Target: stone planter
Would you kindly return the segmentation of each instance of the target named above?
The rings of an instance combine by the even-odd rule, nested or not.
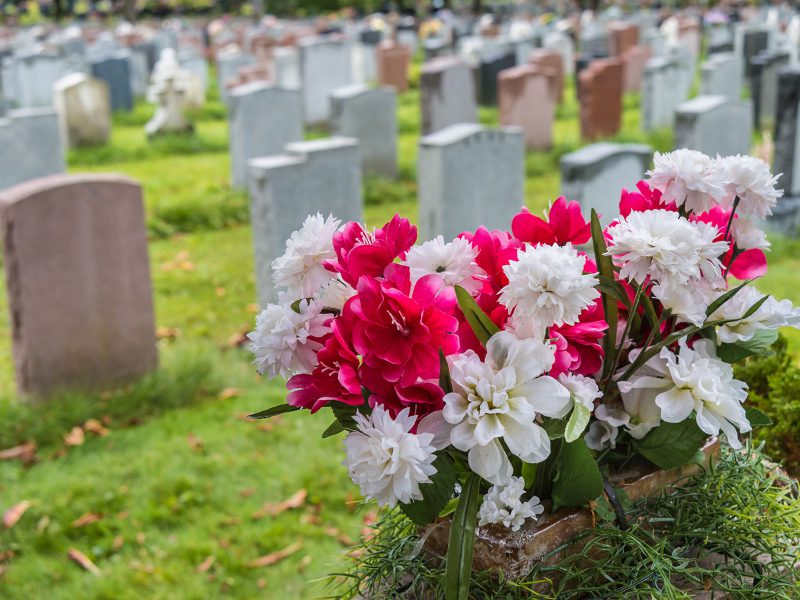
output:
[[[595,527],[595,515],[588,509],[562,509],[550,514],[547,509],[538,521],[531,521],[517,532],[512,532],[501,525],[477,528],[473,561],[473,570],[500,570],[509,578],[518,578],[527,574],[538,561],[546,560],[548,565],[558,564],[572,549],[567,543],[581,532]],[[629,499],[633,501],[656,495],[663,490],[681,484],[682,480],[701,471],[701,467],[695,463],[668,470],[658,470],[645,461],[630,466],[611,477],[611,482],[615,487],[622,488]],[[435,558],[445,556],[448,542],[450,519],[441,519],[428,527],[423,534],[425,538],[425,551]],[[715,459],[719,451],[719,443],[714,437],[702,449],[705,467]],[[553,551],[563,546],[560,552]]]

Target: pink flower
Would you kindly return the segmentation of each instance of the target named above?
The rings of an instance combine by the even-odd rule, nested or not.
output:
[[[595,303],[581,313],[579,322],[573,325],[554,326],[550,330],[550,337],[556,347],[555,363],[550,375],[555,376],[564,373],[569,373],[590,376],[597,372],[602,366],[604,355],[601,343],[608,325],[604,318],[601,299],[598,299]]]
[[[309,409],[313,413],[333,401],[355,406],[365,403],[357,373],[359,360],[347,341],[351,335],[346,331],[342,319],[333,319],[332,324],[333,333],[328,336],[323,347],[317,352],[318,364],[310,374],[295,375],[288,380],[287,387],[291,391],[287,398],[287,404]]]
[[[396,214],[389,223],[371,233],[358,222],[349,222],[333,236],[333,245],[338,260],[325,262],[326,268],[341,275],[342,279],[355,288],[361,276],[382,277],[386,267],[399,258],[404,258],[406,251],[416,242],[417,230],[409,221]]]
[[[586,221],[581,211],[580,204],[576,201],[568,201],[562,196],[555,201],[549,211],[548,222],[530,213],[526,207],[512,219],[512,230],[514,235],[518,240],[536,245],[541,244],[554,245],[552,244],[564,245],[571,243],[578,245],[585,243],[591,238],[591,232],[590,223]]]
[[[487,293],[496,294],[509,282],[502,269],[510,262],[516,259],[518,250],[522,247],[521,243],[505,231],[498,230],[490,231],[482,226],[474,232],[463,232],[458,237],[466,239],[479,251],[475,261],[484,271],[487,275],[481,294]]]
[[[393,417],[406,408],[410,408],[410,413],[421,418],[443,408],[444,391],[439,386],[437,381],[425,380],[421,379],[413,383],[405,384],[389,382],[381,378],[380,372],[363,365],[361,372],[365,385],[370,391],[369,405],[373,408],[377,405],[383,406]]]
[[[678,211],[674,202],[667,204],[663,203],[661,190],[653,188],[645,181],[639,181],[636,185],[636,191],[629,191],[625,188],[622,188],[619,207],[621,216],[626,217],[632,212],[641,212],[658,209],[663,209],[673,211]]]
[[[753,248],[739,252],[734,259],[734,243],[720,260],[730,276],[742,280],[760,277],[767,273],[767,261],[765,253],[761,249]],[[720,241],[724,239],[730,217],[731,209],[716,206],[707,212],[695,217],[691,217],[691,220],[704,222],[715,226],[719,232],[715,241]],[[734,220],[739,219],[738,215],[734,215]]]
[[[421,379],[433,379],[439,377],[439,349],[447,355],[458,351],[457,320],[452,314],[455,306],[455,295],[437,275],[428,275],[417,281],[412,292],[408,267],[393,264],[386,272],[386,279],[382,280],[362,275],[357,284],[357,294],[345,305],[342,315],[353,332],[352,340],[353,346],[367,368],[379,372],[381,378],[388,382],[410,385]]]

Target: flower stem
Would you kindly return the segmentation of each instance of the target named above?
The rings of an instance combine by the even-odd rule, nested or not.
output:
[[[644,281],[638,285],[632,306],[629,311],[624,330],[620,338],[618,347],[613,357],[611,367],[608,372],[607,378],[604,382],[603,389],[605,391],[612,379],[615,371],[619,363],[620,357],[624,347],[625,341],[631,328],[633,319],[636,315],[641,299],[643,293]]]
[[[724,240],[728,241],[730,234],[732,225],[738,205],[739,205],[740,199],[737,195],[735,198],[726,228]]]

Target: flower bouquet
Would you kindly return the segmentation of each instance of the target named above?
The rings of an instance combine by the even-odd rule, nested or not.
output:
[[[587,221],[578,203],[558,198],[543,219],[524,209],[512,219],[510,232],[479,228],[446,242],[441,236],[417,245],[416,228],[398,215],[378,230],[313,215],[287,241],[286,252],[271,265],[279,302],[265,307],[250,338],[259,372],[287,379],[288,402],[253,415],[256,419],[299,410],[330,415],[323,437],[344,433],[345,465],[362,494],[382,506],[397,507],[419,526],[450,514],[445,580],[447,598],[468,598],[475,527],[500,526],[513,531],[540,518],[546,508],[583,507],[609,492],[609,474],[638,456],[665,470],[690,462],[711,436],[719,436],[733,448],[741,448],[740,435],[768,421],[762,412],[744,407],[748,386],[733,377],[732,362],[769,352],[779,327],[800,325],[800,311],[757,290],[750,282],[766,272],[767,239],[754,220],[768,216],[782,193],[764,161],[742,156],[712,159],[694,150],[655,155],[653,171],[631,191],[622,189],[619,214],[604,227],[594,210]]]

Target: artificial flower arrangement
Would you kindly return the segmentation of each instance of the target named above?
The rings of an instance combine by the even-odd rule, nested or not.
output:
[[[759,292],[750,282],[766,272],[767,238],[753,220],[767,217],[782,194],[765,162],[744,155],[715,159],[686,149],[654,156],[654,169],[631,191],[622,189],[619,216],[603,229],[595,211],[587,221],[578,203],[558,198],[543,220],[524,209],[512,219],[511,232],[479,228],[446,242],[441,236],[418,245],[415,227],[398,215],[378,230],[310,215],[272,267],[280,302],[265,307],[250,338],[259,372],[287,379],[288,403],[252,415],[258,419],[301,409],[328,413],[332,420],[323,437],[344,433],[345,465],[363,495],[382,506],[397,507],[420,526],[452,513],[446,570],[448,598],[467,598],[475,528],[497,523],[515,531],[546,509],[584,506],[603,494],[605,477],[616,462],[638,454],[663,469],[688,463],[710,436],[720,436],[737,449],[740,434],[765,421],[763,413],[743,407],[748,387],[734,378],[731,362],[768,352],[780,326],[800,326],[800,310]]]

